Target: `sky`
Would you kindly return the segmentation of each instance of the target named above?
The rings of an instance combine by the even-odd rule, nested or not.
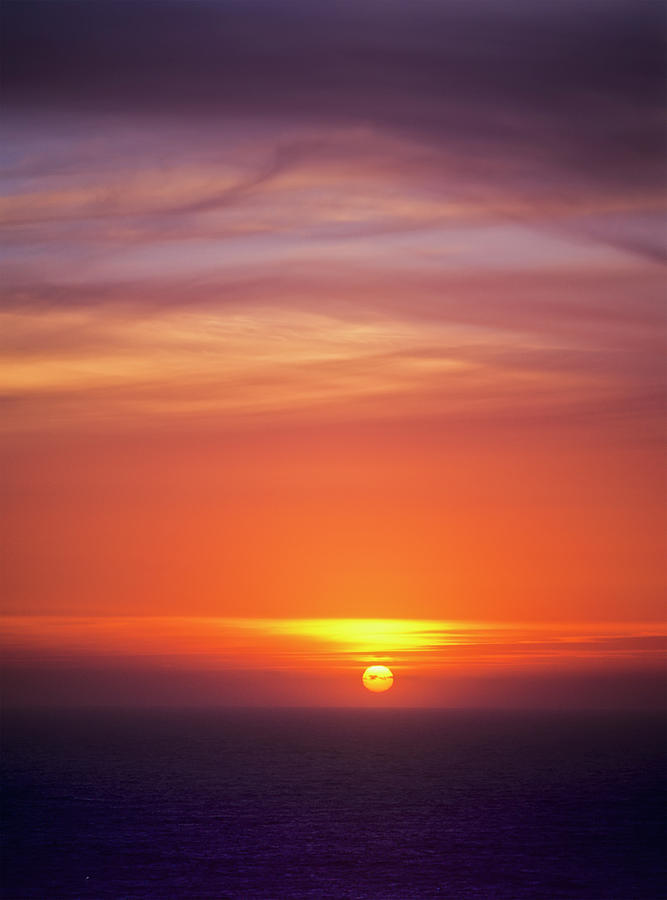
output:
[[[0,362],[4,679],[9,702],[476,705],[659,703],[665,588],[665,173],[663,9],[651,0],[350,2],[224,0],[126,3],[6,0],[2,10],[4,138],[0,159],[0,211],[3,233]],[[365,663],[392,664],[396,684],[386,696],[365,697],[359,678]]]

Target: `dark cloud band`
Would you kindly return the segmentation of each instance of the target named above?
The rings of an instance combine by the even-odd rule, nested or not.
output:
[[[368,122],[488,158],[489,150],[549,159],[579,178],[647,186],[662,179],[664,71],[662,4],[629,0],[546,3],[445,2],[334,4],[259,2],[57,2],[4,4],[4,96],[10,107],[151,112],[182,116],[257,115],[314,121]]]

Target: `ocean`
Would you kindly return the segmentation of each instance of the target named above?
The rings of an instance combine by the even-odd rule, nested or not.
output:
[[[612,900],[665,897],[665,719],[652,713],[325,709],[275,709],[271,710],[173,710],[19,711],[4,713],[2,765],[3,895],[7,900],[77,898],[217,898],[327,898],[363,900],[410,900],[414,898],[472,898]]]

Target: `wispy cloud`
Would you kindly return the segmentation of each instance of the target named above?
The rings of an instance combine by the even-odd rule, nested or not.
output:
[[[2,318],[4,362],[0,368],[0,382],[5,398],[13,398],[16,415],[5,422],[10,429],[33,428],[47,409],[51,424],[66,428],[83,419],[118,424],[186,416],[233,419],[317,411],[320,419],[367,415],[376,405],[378,415],[483,416],[557,416],[617,408],[621,418],[627,403],[649,396],[660,397],[664,385],[660,361],[661,281],[650,273],[616,276],[588,271],[576,277],[554,273],[546,285],[538,276],[517,272],[491,278],[420,274],[390,277],[385,273],[368,273],[362,290],[356,293],[354,276],[334,275],[318,295],[316,274],[285,275],[277,268],[273,278],[176,285],[165,282],[77,290],[66,296],[55,286],[10,292]],[[644,282],[644,298],[628,310],[624,301],[627,289]]]

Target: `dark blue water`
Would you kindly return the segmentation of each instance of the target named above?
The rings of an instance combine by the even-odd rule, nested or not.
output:
[[[4,896],[8,898],[344,898],[502,898],[655,900],[664,896],[665,782],[663,722],[655,715],[606,713],[532,713],[377,710],[15,713],[5,716],[3,743]]]

